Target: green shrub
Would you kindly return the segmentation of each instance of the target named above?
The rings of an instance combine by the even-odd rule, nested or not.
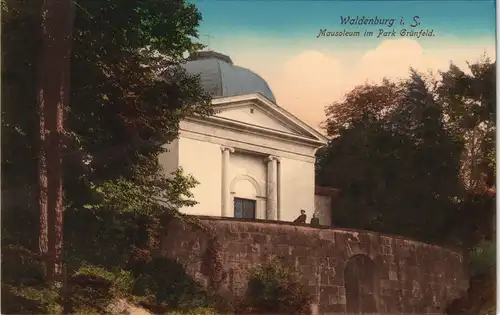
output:
[[[7,314],[24,314],[28,313],[37,314],[55,314],[60,312],[60,303],[58,291],[48,287],[44,280],[45,267],[39,255],[21,246],[11,244],[3,247],[2,254],[2,290],[1,305],[2,313]]]
[[[112,283],[111,289],[113,295],[117,296],[124,295],[128,295],[132,290],[134,284],[134,280],[131,272],[125,270],[119,269],[120,270],[109,271],[101,267],[89,265],[84,265],[78,269],[75,273],[73,277],[78,276],[85,276],[99,278],[103,279]]]
[[[2,283],[1,305],[2,313],[5,314],[61,314],[61,309],[58,291],[53,289],[41,286],[37,287],[33,287],[21,285],[16,286]]]
[[[112,299],[131,296],[132,291],[159,311],[153,313],[162,313],[166,310],[209,310],[203,308],[212,304],[203,287],[192,279],[185,271],[182,265],[165,258],[153,258],[158,246],[158,218],[131,213],[122,213],[118,211],[97,211],[90,209],[78,209],[68,208],[65,212],[65,223],[64,266],[69,276],[67,289],[64,301],[68,309],[74,313],[104,313]],[[6,214],[9,224],[2,224],[2,239],[3,243],[2,260],[2,285],[7,285],[2,300],[8,313],[54,313],[43,300],[53,301],[46,296],[52,291],[46,288],[44,277],[45,269],[41,257],[25,248],[36,248],[38,244],[38,213],[36,208],[29,210],[17,209]],[[59,305],[59,294],[55,305]]]
[[[88,262],[89,264],[102,266],[107,269],[117,268],[128,269],[130,262],[130,257],[135,247],[148,248],[147,243],[150,237],[148,232],[151,227],[153,219],[128,213],[121,213],[114,211],[96,211],[89,209],[68,209],[65,213],[65,242],[64,246],[66,263],[68,264],[68,269],[78,269],[83,261]]]
[[[164,257],[158,257],[145,264],[137,270],[138,276],[134,286],[134,295],[146,297],[153,296],[157,305],[166,304],[169,309],[179,309],[184,310],[210,306],[210,302],[206,293],[202,286],[189,276],[182,265],[175,261]]]
[[[250,271],[248,281],[248,288],[244,300],[244,304],[248,307],[260,313],[310,314],[311,298],[304,287],[298,281],[294,272],[279,261],[275,260],[263,265],[255,268]]]
[[[133,279],[129,271],[119,270],[112,272],[101,267],[86,265],[76,271],[71,277],[68,282],[70,289],[70,308],[72,312],[81,313],[104,313],[112,300],[128,295],[132,289]]]

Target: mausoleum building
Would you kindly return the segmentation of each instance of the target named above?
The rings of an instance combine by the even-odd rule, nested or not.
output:
[[[305,210],[309,220],[317,210],[322,225],[331,225],[330,205],[331,199],[325,191],[315,187],[315,152],[327,143],[327,139],[320,133],[280,106],[266,81],[254,72],[234,64],[229,57],[215,52],[205,51],[191,56],[185,67],[189,74],[199,75],[203,88],[213,96],[212,103],[217,113],[209,118],[189,117],[181,122],[179,138],[166,146],[170,151],[160,156],[160,162],[166,172],[171,173],[181,166],[185,173],[193,175],[200,184],[192,191],[198,204],[193,207],[181,209],[185,214],[289,221],[293,221],[300,213],[301,208]]]

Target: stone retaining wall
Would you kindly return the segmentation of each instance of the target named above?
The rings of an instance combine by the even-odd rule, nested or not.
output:
[[[468,279],[464,270],[462,254],[444,248],[398,237],[386,236],[371,232],[302,226],[282,222],[260,221],[245,221],[227,218],[198,217],[203,224],[213,229],[220,246],[218,250],[223,268],[220,292],[231,298],[245,293],[248,269],[280,256],[287,264],[294,266],[316,301],[317,314],[369,313],[398,314],[408,313],[419,314],[441,314],[448,303],[464,294],[468,286]],[[173,221],[167,228],[167,232],[162,245],[164,254],[185,264],[188,273],[203,284],[209,285],[209,278],[204,270],[203,263],[212,240],[209,234],[178,221]]]

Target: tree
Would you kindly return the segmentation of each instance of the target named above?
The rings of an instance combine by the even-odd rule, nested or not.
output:
[[[410,205],[407,218],[411,217],[421,230],[427,224],[429,231],[420,230],[423,234],[432,239],[438,239],[443,237],[443,231],[449,228],[448,221],[453,212],[455,206],[454,202],[463,194],[462,184],[458,175],[460,167],[460,158],[462,150],[462,143],[456,139],[446,130],[443,112],[443,107],[435,98],[432,92],[419,74],[411,70],[410,78],[404,83],[405,89],[405,95],[400,106],[395,112],[392,121],[396,122],[393,127],[396,131],[405,135],[409,138],[412,145],[411,153],[407,157],[407,171],[406,186],[401,182],[401,188],[406,190],[405,201]],[[424,222],[431,220],[431,224]]]
[[[355,87],[352,91],[345,96],[343,100],[332,104],[325,109],[326,119],[322,124],[322,127],[330,137],[337,136],[341,129],[349,128],[351,126],[362,121],[368,124],[378,121],[390,113],[398,103],[398,99],[401,95],[399,92],[400,87],[396,84],[386,79],[380,84],[372,85],[366,84]]]
[[[62,275],[63,218],[62,163],[62,155],[64,131],[63,121],[64,110],[68,105],[70,93],[69,89],[73,10],[73,5],[72,1],[45,0],[42,10],[42,53],[39,74],[39,90],[38,94],[40,130],[39,176],[40,236],[40,252],[49,257],[46,261],[48,278],[53,279]]]
[[[409,142],[407,138],[399,136],[394,136],[380,121],[369,125],[360,122],[347,129],[343,129],[338,137],[330,141],[327,147],[318,155],[317,180],[319,185],[337,188],[340,190],[339,201],[335,206],[333,216],[335,225],[347,227],[397,233],[399,230],[393,222],[401,215],[401,196],[396,194],[394,190],[400,184],[404,177],[405,162],[407,157]]]
[[[72,132],[73,152],[77,150],[76,160],[68,160],[68,167],[72,167],[72,187],[67,188],[74,206],[90,203],[89,197],[97,195],[91,192],[106,183],[106,190],[128,186],[122,184],[126,182],[138,188],[135,202],[142,199],[148,206],[142,211],[151,211],[154,204],[151,200],[159,197],[170,200],[171,208],[177,208],[188,192],[182,189],[192,185],[191,179],[180,176],[169,177],[161,172],[157,157],[165,150],[160,146],[177,138],[180,119],[188,115],[211,115],[210,97],[203,92],[197,77],[188,76],[181,66],[184,61],[184,52],[198,50],[201,46],[192,42],[191,38],[195,37],[200,15],[194,6],[183,1],[133,1],[127,2],[109,1],[104,4],[93,1],[79,2],[85,10],[80,10],[76,17],[75,26],[79,33],[75,35],[73,61],[74,69],[72,80],[74,95],[70,107],[68,122]],[[83,197],[81,191],[85,191],[90,194]]]
[[[449,70],[441,73],[441,77],[437,85],[436,94],[443,106],[447,120],[447,127],[456,137],[465,143],[465,147],[462,168],[462,175],[467,189],[471,190],[484,189],[485,185],[490,187],[494,185],[495,169],[493,161],[495,154],[494,136],[496,129],[495,119],[496,115],[496,63],[491,62],[488,58],[484,57],[475,62],[469,64],[469,74],[451,63]]]
[[[453,205],[452,199],[460,193],[460,183],[456,179],[457,169],[459,165],[460,143],[453,141],[445,130],[442,110],[420,75],[413,71],[409,79],[399,83],[384,82],[385,90],[392,93],[376,93],[381,89],[381,85],[367,86],[362,89],[355,89],[347,95],[343,103],[332,105],[328,110],[326,126],[335,126],[341,113],[348,123],[338,129],[339,133],[319,155],[317,178],[320,184],[341,189],[340,203],[335,209],[336,224],[358,228],[369,229],[409,236],[431,241],[438,241]],[[372,110],[374,104],[381,104],[378,108],[379,112]],[[334,128],[330,128],[329,133],[336,132]],[[389,104],[384,109],[382,104]],[[364,97],[372,94],[372,98]]]
[[[463,71],[452,63],[447,72],[442,72],[435,93],[442,104],[447,118],[447,127],[453,135],[464,143],[464,149],[462,153],[461,175],[466,191],[459,209],[458,213],[453,219],[456,229],[467,235],[467,244],[472,245],[485,238],[491,240],[494,236],[494,219],[496,192],[495,186],[496,170],[496,155],[495,144],[496,122],[496,63],[483,56],[476,62],[468,63],[468,72]]]
[[[210,96],[203,92],[197,77],[188,75],[182,68],[185,52],[198,50],[201,46],[195,42],[200,15],[194,5],[177,0],[167,1],[112,1],[100,2],[85,0],[77,3],[74,22],[71,61],[71,97],[66,112],[66,130],[63,140],[63,167],[65,214],[85,206],[111,211],[126,211],[156,214],[177,210],[180,206],[193,204],[189,190],[195,183],[194,179],[179,172],[171,176],[163,173],[157,158],[164,150],[161,146],[177,137],[180,120],[188,115],[211,115]],[[2,185],[16,189],[28,187],[26,195],[34,195],[37,179],[38,141],[37,88],[36,73],[39,63],[41,33],[37,31],[40,25],[41,2],[34,1],[25,6],[16,7],[17,1],[8,1],[9,15],[2,23],[3,62],[2,75],[6,90],[2,95],[2,131],[4,140]],[[36,204],[25,198],[31,211],[35,211]]]
[[[348,93],[342,102],[335,103],[327,108],[327,119],[324,124],[328,135],[333,138],[326,147],[319,152],[317,162],[317,184],[340,189],[340,203],[336,205],[334,217],[336,225],[390,232],[392,224],[388,221],[392,213],[398,213],[400,203],[391,190],[392,186],[397,185],[402,174],[399,170],[403,169],[409,143],[408,139],[400,135],[393,135],[386,122],[402,97],[402,87],[398,84],[385,80],[381,85],[365,85],[354,89]],[[399,146],[400,150],[393,150]]]
[[[457,172],[459,171],[462,146],[461,142],[453,138],[445,127],[443,107],[435,98],[420,74],[412,70],[409,79],[404,83],[405,93],[401,103],[392,116],[393,128],[396,132],[402,133],[409,137],[414,145],[415,152],[411,156],[415,174],[419,176],[430,176],[427,188],[435,194],[453,197],[460,193],[460,184],[456,177]]]

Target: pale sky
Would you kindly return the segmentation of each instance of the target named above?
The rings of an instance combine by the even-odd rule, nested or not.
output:
[[[201,1],[196,3],[204,18],[199,31],[202,42],[211,49],[230,56],[235,64],[253,70],[267,81],[279,104],[315,128],[325,119],[324,112],[325,106],[340,99],[356,85],[366,82],[379,81],[384,77],[393,78],[407,77],[410,66],[422,71],[446,70],[451,60],[460,67],[466,67],[466,61],[475,61],[485,54],[495,60],[495,6],[493,1],[350,1],[305,1]],[[376,25],[341,25],[340,16],[394,18],[397,22],[391,27]],[[419,16],[420,25],[412,29],[434,30],[434,36],[420,39],[402,37],[399,33],[401,29],[410,29],[408,25],[414,16]],[[374,37],[317,37],[320,29],[331,31],[374,31]],[[375,38],[380,28],[396,31],[396,36],[388,38]],[[401,17],[409,21],[403,27],[399,23]]]

